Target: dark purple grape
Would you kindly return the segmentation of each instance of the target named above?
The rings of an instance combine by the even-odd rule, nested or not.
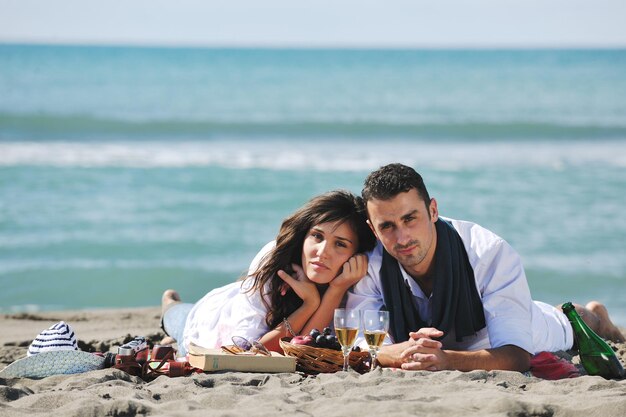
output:
[[[329,335],[331,334],[331,330],[330,327],[325,327],[323,330],[323,334],[325,335]]]
[[[313,339],[315,339],[322,333],[317,329],[312,329],[309,334]]]
[[[326,345],[326,340],[324,335],[322,333],[315,338],[315,344],[319,347],[325,347]]]

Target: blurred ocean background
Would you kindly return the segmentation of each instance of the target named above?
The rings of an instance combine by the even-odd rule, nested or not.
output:
[[[443,215],[477,222],[507,239],[521,254],[534,298],[551,303],[599,299],[607,304],[618,324],[626,324],[626,50],[360,50],[200,49],[0,45],[0,312],[8,312],[158,305],[164,289],[177,288],[185,300],[195,301],[211,289],[237,279],[260,248],[277,233],[281,220],[315,194],[340,187],[359,193],[366,173],[388,162],[406,162],[421,172]]]

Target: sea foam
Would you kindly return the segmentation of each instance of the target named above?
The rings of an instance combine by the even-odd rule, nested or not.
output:
[[[595,164],[620,168],[626,167],[626,141],[614,140],[601,141],[547,142],[520,141],[503,143],[487,141],[458,142],[452,141],[432,141],[390,140],[385,141],[277,140],[268,139],[264,141],[229,140],[219,141],[180,141],[174,142],[158,141],[144,142],[89,143],[66,141],[43,142],[33,141],[0,142],[0,166],[111,167],[151,168],[216,166],[237,169],[307,170],[328,171],[367,171],[392,161],[447,170],[467,169],[492,166],[496,167],[511,166],[545,167],[557,170],[565,165],[572,166]]]

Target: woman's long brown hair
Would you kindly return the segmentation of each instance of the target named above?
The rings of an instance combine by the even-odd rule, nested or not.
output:
[[[266,322],[270,328],[274,328],[293,312],[302,305],[302,300],[290,289],[284,296],[279,293],[283,282],[277,274],[278,270],[284,270],[289,273],[293,272],[291,264],[302,265],[302,250],[304,241],[311,228],[322,223],[333,222],[347,223],[353,230],[358,237],[358,245],[357,252],[365,252],[371,250],[375,245],[376,239],[366,222],[366,217],[362,199],[347,191],[341,190],[336,190],[314,197],[290,216],[285,219],[276,238],[276,246],[262,258],[258,268],[251,276],[255,281],[250,291],[262,291],[262,300],[268,310],[266,317]],[[269,294],[263,294],[265,286],[269,282]]]

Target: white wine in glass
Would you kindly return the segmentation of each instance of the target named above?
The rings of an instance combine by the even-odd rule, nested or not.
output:
[[[334,314],[334,325],[337,338],[342,348],[343,357],[344,357],[343,371],[348,371],[349,367],[349,355],[354,345],[358,333],[359,323],[359,310],[343,309],[335,309]]]
[[[364,336],[369,348],[370,353],[372,357],[371,367],[370,370],[374,368],[378,353],[388,332],[389,326],[389,312],[380,310],[365,310],[363,313],[363,324]]]

